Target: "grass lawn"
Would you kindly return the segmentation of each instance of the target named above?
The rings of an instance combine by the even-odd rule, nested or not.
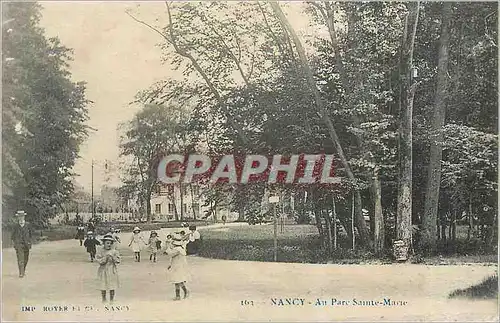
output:
[[[201,228],[204,238],[209,239],[232,240],[266,240],[273,239],[274,226],[271,224],[264,224],[262,225],[254,225],[231,227],[226,227],[205,229]],[[305,239],[318,236],[318,231],[315,225],[286,225],[282,234],[278,225],[278,240],[283,239]]]
[[[369,252],[360,250],[354,251],[350,249],[350,243],[346,236],[340,236],[338,240],[339,248],[330,255],[322,245],[316,226],[312,225],[298,225],[294,224],[285,226],[282,234],[278,225],[278,262],[308,263],[325,263],[330,262],[344,264],[375,263],[392,263],[393,261],[390,249],[383,257],[378,257]],[[228,227],[200,229],[203,241],[200,251],[201,256],[209,258],[233,260],[264,261],[274,261],[273,224],[268,225],[228,226]],[[476,263],[497,264],[497,254],[482,251],[471,241],[459,240],[454,249],[437,256],[415,259],[409,261],[430,265],[457,265],[467,263]]]
[[[201,256],[209,258],[235,260],[262,261],[274,261],[274,244],[273,235],[274,229],[273,225],[250,225],[248,226],[226,227],[211,229],[200,229],[203,241],[200,251]],[[340,249],[330,257],[322,245],[315,225],[285,225],[283,233],[278,225],[278,262],[307,263],[325,263],[332,260],[341,263],[360,263],[364,258],[363,254],[347,249]]]

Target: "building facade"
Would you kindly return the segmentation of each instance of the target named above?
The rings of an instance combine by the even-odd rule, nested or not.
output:
[[[151,200],[151,206],[153,215],[155,220],[207,219],[208,220],[218,221],[225,215],[228,221],[237,219],[237,213],[229,211],[228,207],[220,206],[216,209],[210,205],[205,205],[207,200],[203,193],[203,187],[197,184],[180,184],[165,185],[161,184],[157,185],[155,190],[152,195]]]

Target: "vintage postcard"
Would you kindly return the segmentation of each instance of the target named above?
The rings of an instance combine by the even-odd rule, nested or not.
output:
[[[366,1],[2,1],[2,322],[74,321],[241,322],[420,321],[498,321],[498,2]]]

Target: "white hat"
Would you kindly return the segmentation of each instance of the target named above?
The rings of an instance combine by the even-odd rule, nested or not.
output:
[[[140,228],[136,226],[133,230],[133,232],[140,231],[142,230]]]
[[[20,210],[16,212],[15,216],[26,216],[27,214],[24,210]]]
[[[106,234],[101,240],[102,242],[107,241],[112,241],[114,244],[115,240],[113,237],[113,236]]]

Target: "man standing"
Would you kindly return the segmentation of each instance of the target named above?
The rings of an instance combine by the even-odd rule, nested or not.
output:
[[[12,239],[14,247],[16,251],[19,270],[19,276],[20,278],[24,277],[26,268],[28,262],[29,256],[29,251],[31,247],[32,243],[32,230],[30,224],[25,221],[26,211],[17,211],[15,216],[17,217],[17,223],[14,227],[12,233]]]

